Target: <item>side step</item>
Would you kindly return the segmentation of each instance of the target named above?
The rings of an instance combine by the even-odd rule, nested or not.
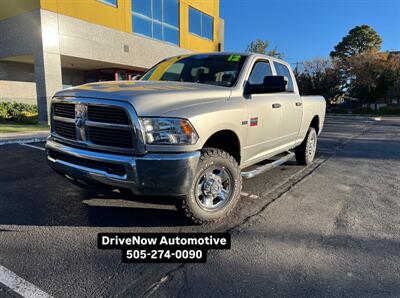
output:
[[[277,160],[267,164],[259,167],[251,171],[241,172],[241,176],[247,179],[249,179],[279,166],[283,164],[293,158],[296,155],[292,152],[288,151],[286,155],[281,158]]]

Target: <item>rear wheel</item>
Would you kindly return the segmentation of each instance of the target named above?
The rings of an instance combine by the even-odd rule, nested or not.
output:
[[[316,151],[317,145],[317,135],[316,130],[312,127],[310,127],[305,138],[301,144],[295,148],[295,152],[296,158],[297,163],[301,165],[308,165],[312,163],[314,159]]]
[[[225,151],[212,148],[205,148],[202,152],[195,177],[194,178],[189,192],[182,204],[182,208],[186,215],[192,222],[200,224],[215,223],[223,220],[235,207],[240,197],[240,193],[242,185],[242,179],[240,173],[240,169],[235,159]]]

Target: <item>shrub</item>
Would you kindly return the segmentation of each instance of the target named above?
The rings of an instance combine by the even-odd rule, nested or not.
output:
[[[400,115],[400,108],[393,108],[387,107],[383,107],[379,109],[379,113],[383,115]]]
[[[352,111],[353,114],[378,114],[378,111],[374,110],[370,108],[360,107],[356,108],[355,107]]]
[[[31,104],[12,102],[0,102],[0,120],[4,122],[5,121],[17,122],[26,123],[38,123],[38,112],[37,105]]]

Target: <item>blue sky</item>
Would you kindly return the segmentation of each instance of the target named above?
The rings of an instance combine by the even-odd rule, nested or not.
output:
[[[279,50],[284,52],[286,61],[291,63],[317,57],[327,57],[336,44],[347,34],[349,30],[358,25],[365,24],[369,25],[376,30],[383,40],[382,50],[400,50],[400,0],[258,0],[220,0],[220,15],[225,21],[225,51],[244,51],[248,43],[257,38],[268,39],[272,46],[277,46]]]

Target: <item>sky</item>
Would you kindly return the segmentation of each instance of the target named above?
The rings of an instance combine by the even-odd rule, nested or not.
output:
[[[382,50],[400,50],[400,0],[220,0],[220,15],[225,21],[225,51],[236,51],[243,52],[249,43],[257,38],[268,39],[272,48],[277,46],[278,50],[284,53],[284,60],[292,63],[299,62],[316,57],[327,57],[337,43],[355,26],[365,24],[371,26],[383,38]]]

